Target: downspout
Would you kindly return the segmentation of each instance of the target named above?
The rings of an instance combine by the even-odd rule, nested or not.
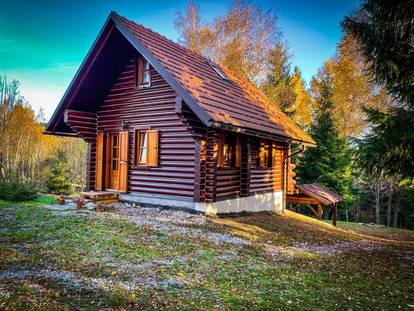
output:
[[[298,151],[283,158],[283,196],[282,209],[282,213],[284,213],[286,209],[286,202],[287,190],[288,170],[288,160],[293,157],[299,154],[304,152],[306,148],[306,145],[303,144],[301,149]]]

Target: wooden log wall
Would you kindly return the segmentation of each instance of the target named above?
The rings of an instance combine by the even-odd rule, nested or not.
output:
[[[288,145],[282,145],[275,143],[272,144],[272,151],[274,148],[274,162],[272,167],[259,167],[259,151],[260,141],[251,141],[251,155],[250,178],[250,193],[260,192],[281,191],[283,190],[283,158],[284,152],[288,149]]]
[[[194,138],[175,111],[175,99],[177,94],[155,70],[151,67],[151,88],[137,89],[135,85],[135,68],[136,56],[130,59],[104,100],[98,111],[98,131],[120,131],[122,121],[126,122],[129,133],[129,173],[128,190],[132,193],[145,193],[165,195],[192,199],[194,194],[195,158],[196,144]],[[133,165],[133,131],[135,127],[148,127],[159,130],[159,165],[155,167],[137,167]]]
[[[216,194],[216,199],[235,197],[239,196],[240,192],[240,168],[218,168],[217,171]]]

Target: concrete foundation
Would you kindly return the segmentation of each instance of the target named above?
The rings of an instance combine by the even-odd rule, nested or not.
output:
[[[152,205],[184,209],[203,213],[209,215],[232,213],[269,211],[278,212],[282,212],[283,196],[283,191],[277,192],[257,193],[247,197],[229,199],[211,203],[195,202],[188,200],[165,196],[157,196],[146,194],[135,193],[131,194],[120,194],[120,200],[122,201],[138,203],[146,205]]]

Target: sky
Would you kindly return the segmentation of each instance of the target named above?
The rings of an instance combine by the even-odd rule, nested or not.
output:
[[[91,1],[87,0],[58,1],[54,0],[0,0],[0,74],[6,74],[9,79],[16,79],[20,81],[21,94],[25,97],[36,112],[42,107],[48,119],[58,104],[65,91],[112,9],[120,14],[160,33],[177,42],[179,36],[173,24],[177,11],[185,12],[187,0],[174,1],[104,0]],[[342,35],[340,27],[340,22],[346,14],[359,5],[359,0],[298,0],[294,1],[278,0],[255,0],[257,6],[277,11],[278,23],[293,55],[292,64],[299,66],[305,79],[308,83],[327,58],[334,55],[338,43]],[[226,13],[231,1],[195,1],[200,7],[202,20],[207,22]]]

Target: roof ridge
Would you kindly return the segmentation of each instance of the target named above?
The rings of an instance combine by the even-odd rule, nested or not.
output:
[[[167,41],[180,48],[185,50],[190,53],[203,58],[207,61],[211,61],[211,60],[205,56],[195,51],[194,51],[187,47],[181,44],[170,39],[156,31],[141,24],[124,16],[117,14],[119,13],[113,12],[121,18],[145,30],[150,32]],[[214,64],[215,62],[212,61]]]

